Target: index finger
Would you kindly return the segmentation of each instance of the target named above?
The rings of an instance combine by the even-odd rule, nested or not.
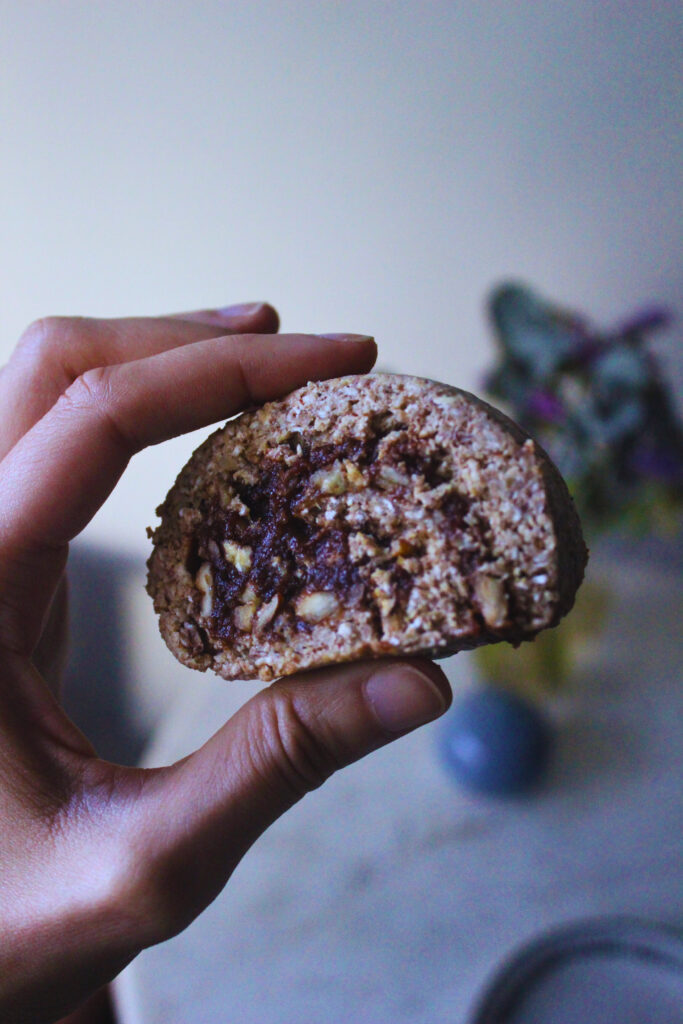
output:
[[[231,416],[245,407],[279,397],[311,380],[369,371],[377,355],[374,340],[368,337],[345,340],[308,335],[260,335],[258,345],[250,334],[204,340],[133,362],[90,370],[77,379],[38,423],[20,440],[0,465],[0,590],[4,591],[5,613],[9,607],[14,620],[11,635],[24,626],[31,626],[32,640],[45,608],[45,588],[50,589],[47,566],[56,560],[52,556],[82,530],[116,484],[131,456],[142,448]],[[44,551],[45,573],[36,570]],[[21,594],[19,603],[7,599],[11,594]]]

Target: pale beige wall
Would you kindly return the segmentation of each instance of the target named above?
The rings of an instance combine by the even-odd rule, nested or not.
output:
[[[0,362],[27,321],[50,312],[108,315],[172,310],[266,297],[280,306],[284,329],[369,331],[377,334],[385,366],[443,378],[475,389],[491,352],[480,303],[491,283],[512,273],[607,320],[645,299],[680,303],[680,14],[678,2],[626,4],[601,0],[463,3],[245,2],[0,2],[0,229]],[[89,532],[92,539],[144,551],[144,527],[196,437],[173,443],[138,458]]]

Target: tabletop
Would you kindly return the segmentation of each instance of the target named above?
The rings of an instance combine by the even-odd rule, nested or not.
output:
[[[683,751],[683,701],[680,680],[680,578],[673,567],[636,564],[613,558],[602,568],[610,577],[613,601],[603,638],[584,659],[570,688],[551,705],[558,742],[549,778],[541,791],[525,799],[494,800],[475,796],[458,787],[437,756],[438,723],[426,727],[345,770],[301,802],[257,841],[217,900],[184,933],[140,955],[115,982],[116,1005],[121,1024],[342,1024],[351,1021],[378,1024],[465,1024],[491,973],[520,945],[550,927],[586,916],[624,914],[670,923],[683,921],[683,816],[680,799]],[[257,687],[208,679],[178,695],[147,756],[149,764],[167,763],[204,741]],[[460,654],[444,663],[457,697],[475,683],[472,657]]]

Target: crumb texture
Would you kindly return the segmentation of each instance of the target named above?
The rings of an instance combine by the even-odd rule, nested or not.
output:
[[[202,670],[210,668],[225,678],[272,678],[328,663],[394,654],[439,656],[500,639],[520,641],[555,623],[570,608],[587,559],[579,524],[565,485],[544,453],[507,418],[471,395],[435,382],[411,377],[376,374],[310,384],[286,398],[228,422],[196,451],[160,508],[148,580],[164,639],[181,662]]]

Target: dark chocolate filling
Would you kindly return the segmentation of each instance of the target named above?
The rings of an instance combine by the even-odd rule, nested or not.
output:
[[[448,480],[445,453],[441,450],[425,456],[407,430],[385,420],[374,424],[370,437],[348,439],[342,443],[309,447],[298,433],[288,441],[298,457],[291,463],[267,457],[255,467],[259,477],[255,483],[243,483],[233,477],[229,482],[249,514],[220,507],[217,502],[202,510],[204,519],[196,531],[190,561],[194,567],[208,560],[214,577],[210,635],[230,643],[240,634],[234,622],[234,611],[247,584],[251,585],[261,605],[280,595],[279,609],[291,617],[294,599],[300,594],[321,591],[335,593],[342,604],[362,603],[378,614],[372,615],[381,636],[381,617],[376,609],[368,579],[372,558],[356,563],[349,557],[349,535],[359,530],[385,549],[396,538],[384,534],[381,525],[370,520],[353,526],[340,519],[328,523],[318,515],[326,500],[323,494],[319,505],[311,501],[310,477],[317,471],[347,459],[367,475],[373,488],[381,467],[391,465],[408,477],[421,475],[430,490]],[[454,557],[462,559],[467,573],[480,563],[489,541],[487,523],[463,525],[471,503],[464,495],[450,491],[440,505],[445,533],[453,539]],[[399,610],[406,607],[412,586],[412,576],[389,559],[382,567],[389,570]],[[246,573],[224,558],[222,544],[227,540],[251,549],[251,564]],[[312,628],[307,623],[295,617],[296,628],[305,632]],[[379,458],[376,450],[383,437],[388,439]],[[466,533],[469,539],[467,549],[459,544]],[[391,487],[406,489],[399,481]]]

